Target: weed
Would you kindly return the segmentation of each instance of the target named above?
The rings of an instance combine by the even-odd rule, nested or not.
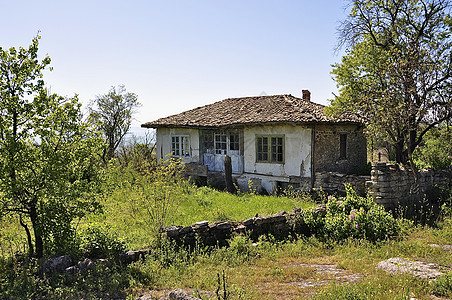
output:
[[[436,279],[436,281],[431,282],[431,290],[435,295],[448,297],[452,297],[452,271],[449,271],[449,272]]]

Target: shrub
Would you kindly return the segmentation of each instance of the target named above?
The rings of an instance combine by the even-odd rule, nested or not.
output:
[[[383,240],[396,235],[400,232],[400,227],[392,215],[385,211],[383,207],[377,204],[369,197],[359,197],[356,193],[349,185],[346,185],[346,197],[340,198],[329,196],[328,201],[326,205],[327,211],[324,217],[316,213],[312,210],[302,212],[304,222],[312,233],[323,239],[329,239],[337,241],[352,238],[365,239],[371,241]]]
[[[112,232],[110,227],[91,227],[87,229],[82,233],[81,240],[81,248],[83,253],[86,257],[93,258],[114,258],[118,256],[121,252],[125,251],[126,247],[125,243],[117,238]]]
[[[449,271],[449,272],[436,279],[437,280],[432,282],[431,289],[434,294],[439,296],[452,297],[452,271]]]

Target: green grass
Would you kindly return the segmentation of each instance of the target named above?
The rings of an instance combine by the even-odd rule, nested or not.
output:
[[[23,232],[15,219],[2,219],[0,231],[0,239],[4,258],[0,258],[0,298],[95,299],[116,297],[134,299],[146,291],[161,296],[167,291],[178,288],[196,291],[205,298],[216,299],[215,292],[218,287],[217,274],[225,273],[228,291],[233,299],[408,299],[412,297],[419,299],[428,299],[434,292],[439,296],[452,296],[451,273],[436,283],[417,279],[408,275],[388,275],[374,268],[378,262],[395,256],[432,262],[445,266],[452,266],[452,253],[427,245],[431,243],[452,243],[452,219],[447,217],[435,227],[416,227],[405,221],[404,234],[396,239],[373,243],[365,240],[321,241],[314,237],[305,237],[292,241],[276,241],[270,237],[263,237],[255,244],[241,236],[235,237],[228,248],[196,249],[192,252],[177,248],[165,241],[144,261],[140,261],[127,266],[119,266],[109,261],[99,263],[95,269],[79,275],[55,275],[44,278],[40,275],[36,263],[32,261],[14,261],[5,258],[16,249],[23,250]],[[252,217],[256,214],[272,214],[282,210],[291,211],[295,206],[303,208],[316,205],[306,197],[295,198],[246,194],[232,195],[205,187],[199,188],[188,186],[177,211],[168,225],[187,225],[203,220],[214,222],[229,220],[238,221]],[[132,207],[132,200],[139,196],[137,190],[116,189],[101,201],[105,209],[102,214],[92,215],[79,224],[79,230],[90,227],[99,227],[126,242],[129,249],[147,248],[152,242],[152,233],[148,226]],[[363,277],[356,282],[346,284],[332,275],[319,273],[305,264],[334,264],[346,274],[359,274]],[[303,288],[299,283],[304,281],[321,282],[325,284]],[[145,208],[139,211],[145,216]]]
[[[242,193],[235,195],[215,190],[208,187],[196,187],[190,186],[185,193],[183,199],[174,214],[170,215],[167,225],[187,226],[200,221],[218,222],[225,221],[241,221],[253,217],[257,214],[262,215],[270,215],[284,210],[292,211],[294,207],[307,208],[315,205],[307,195],[295,199],[281,196],[266,196]],[[138,212],[133,209],[131,199],[136,196],[134,190],[117,190],[108,197],[103,199],[104,213],[91,216],[82,223],[81,227],[92,226],[108,227],[112,231],[121,239],[125,240],[131,249],[137,249],[148,247],[152,238],[149,226],[145,221],[148,216],[144,206]]]

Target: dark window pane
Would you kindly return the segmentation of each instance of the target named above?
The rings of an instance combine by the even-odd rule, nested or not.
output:
[[[347,140],[347,134],[343,133],[344,134],[340,134],[340,159],[346,159],[347,155],[346,154],[346,150],[347,144],[346,146]]]

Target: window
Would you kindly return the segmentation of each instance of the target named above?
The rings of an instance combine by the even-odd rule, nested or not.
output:
[[[218,154],[226,154],[227,150],[227,137],[226,133],[222,132],[218,132],[216,133],[215,134],[215,153]]]
[[[203,148],[204,153],[214,153],[214,136],[213,131],[207,130],[201,130],[201,140]]]
[[[231,132],[229,135],[229,150],[239,150],[240,148],[240,142],[239,133],[237,132]]]
[[[172,136],[171,139],[171,150],[174,156],[181,157],[190,157],[190,143],[189,136],[185,136],[179,135],[181,136]]]
[[[347,134],[345,133],[340,133],[340,154],[339,159],[343,160],[347,158],[346,152],[347,142]]]
[[[256,141],[256,154],[257,162],[284,163],[284,136],[257,136]]]

